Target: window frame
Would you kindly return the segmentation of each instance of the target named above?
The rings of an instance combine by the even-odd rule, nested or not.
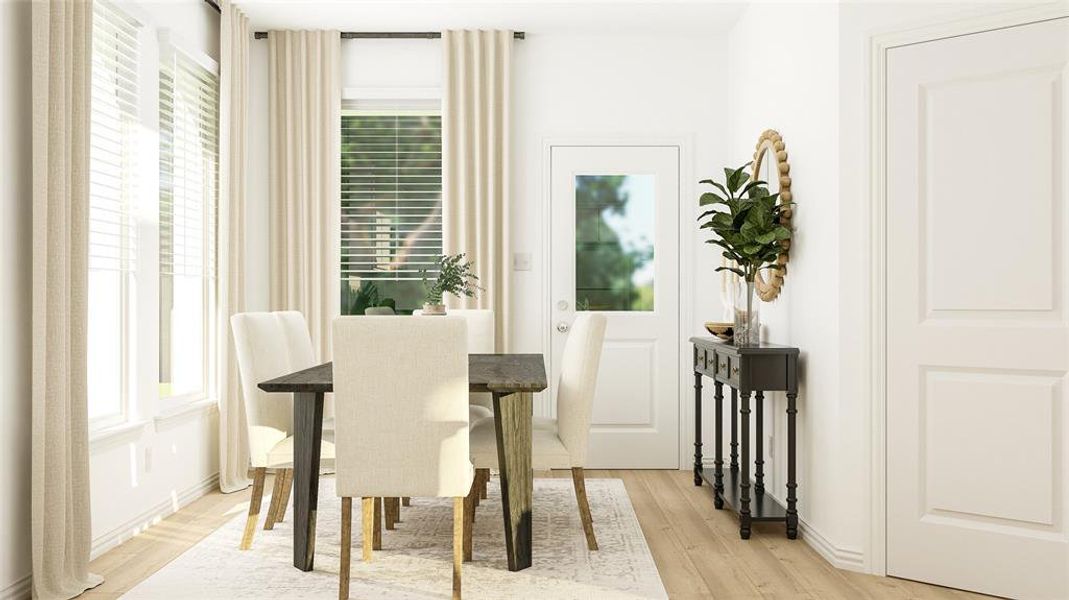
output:
[[[192,405],[215,401],[218,377],[216,362],[219,334],[215,316],[218,305],[218,237],[219,211],[220,125],[221,107],[218,103],[215,107],[216,131],[214,205],[204,210],[202,250],[204,259],[204,271],[201,275],[202,331],[202,385],[199,391],[166,395],[161,392],[161,375],[159,354],[163,340],[160,333],[164,318],[162,300],[159,294],[159,284],[163,277],[162,260],[162,221],[157,229],[156,248],[158,253],[154,265],[156,269],[155,344],[157,354],[152,378],[157,400],[157,418],[181,412]],[[162,172],[163,116],[161,108],[163,89],[163,71],[168,60],[172,71],[172,82],[176,80],[178,55],[215,76],[217,101],[221,92],[219,87],[220,68],[216,61],[202,52],[194,51],[169,29],[159,29],[157,35],[159,52],[155,67],[158,86],[153,101],[157,108],[156,120],[157,132],[157,175]],[[162,207],[163,182],[161,176],[157,181],[155,209],[158,218]],[[209,244],[215,244],[209,253]],[[214,210],[214,217],[208,214]]]
[[[353,115],[370,116],[431,116],[442,118],[442,95],[440,87],[351,87],[343,89],[341,113],[342,117]],[[398,281],[412,281],[414,278],[392,279],[381,279],[361,278],[353,273],[348,275],[342,270],[343,236],[339,230],[339,270],[338,274],[340,284],[344,289],[354,278],[359,278],[363,281],[374,281],[380,284]],[[337,204],[340,217],[344,192],[341,188]],[[444,242],[444,222],[439,225],[438,237]],[[348,307],[341,306],[341,296],[339,296],[339,307],[341,314],[348,314]],[[339,180],[345,174],[339,159]],[[439,191],[444,204],[444,182],[439,182],[443,184]],[[343,129],[343,119],[338,125]],[[441,217],[444,221],[444,209]]]

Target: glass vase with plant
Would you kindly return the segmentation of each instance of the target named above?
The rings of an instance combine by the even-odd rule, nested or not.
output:
[[[446,293],[459,297],[474,298],[479,288],[477,284],[478,279],[473,270],[473,264],[467,260],[464,253],[440,256],[436,261],[437,276],[432,280],[427,270],[421,270],[422,279],[426,290],[423,314],[428,315],[442,315],[446,313],[443,299]]]
[[[755,290],[755,277],[761,269],[783,269],[775,261],[792,235],[792,231],[781,223],[781,213],[793,203],[780,201],[778,193],[769,193],[766,183],[758,180],[750,181],[748,163],[736,169],[724,168],[725,180],[722,184],[709,178],[700,182],[715,187],[716,191],[705,192],[700,196],[699,205],[707,208],[698,218],[700,228],[710,230],[717,236],[705,242],[721,247],[723,257],[730,262],[715,271],[730,271],[741,279],[736,297],[734,338],[736,345],[756,345],[760,344],[758,310],[759,302]]]

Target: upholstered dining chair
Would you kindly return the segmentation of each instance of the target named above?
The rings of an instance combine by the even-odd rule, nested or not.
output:
[[[269,530],[284,517],[292,485],[292,469],[294,446],[292,434],[292,396],[288,394],[268,394],[258,388],[260,382],[316,365],[314,353],[306,321],[299,311],[238,313],[230,318],[245,407],[251,466],[253,470],[253,486],[244,533],[240,545],[241,550],[250,549],[258,520],[267,468],[275,470],[275,484],[264,527]],[[334,446],[328,441],[323,441],[320,460],[329,461],[334,459]]]
[[[334,392],[336,401],[336,493],[342,499],[341,552],[339,599],[348,598],[351,563],[351,514],[353,497],[362,498],[363,560],[371,562],[377,541],[381,544],[375,498],[386,497],[453,497],[453,598],[460,598],[466,497],[470,496],[475,473],[469,456],[468,391],[468,355],[464,320],[454,317],[415,318],[399,316],[374,318],[340,317],[333,321]]]
[[[593,551],[598,549],[586,492],[584,468],[588,451],[592,406],[607,318],[597,313],[581,312],[576,317],[563,350],[561,371],[557,391],[557,419],[534,418],[532,435],[532,467],[537,470],[570,468],[581,520],[589,549]],[[476,424],[471,431],[470,442],[473,462],[478,469],[498,469],[498,455],[494,420],[489,420]]]

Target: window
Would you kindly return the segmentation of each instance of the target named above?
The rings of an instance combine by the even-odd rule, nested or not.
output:
[[[206,397],[210,384],[210,368],[214,344],[212,323],[215,303],[216,261],[216,213],[218,193],[218,79],[214,71],[164,42],[161,52],[159,107],[160,122],[159,195],[159,382],[161,398],[199,399]]]
[[[420,307],[424,294],[421,269],[434,273],[435,260],[442,252],[442,210],[441,119],[436,100],[433,107],[414,107],[363,108],[349,103],[343,108],[341,133],[341,314],[362,314],[368,306],[391,305],[401,313]]]
[[[137,71],[139,56],[138,23],[108,2],[94,2],[91,79],[89,179],[90,187],[88,269],[89,300],[88,347],[88,413],[94,427],[106,426],[126,419],[131,374],[129,367],[130,309],[136,262],[134,210],[137,191],[138,84]]]

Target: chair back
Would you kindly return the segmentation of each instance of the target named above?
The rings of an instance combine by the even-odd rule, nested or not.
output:
[[[492,309],[455,309],[449,308],[446,316],[455,316],[464,318],[467,324],[468,346],[468,352],[474,354],[489,354],[495,352],[494,313]],[[417,316],[422,315],[422,310],[415,310],[412,315]]]
[[[580,467],[585,466],[589,442],[589,432],[591,424],[592,405],[606,326],[606,316],[597,313],[581,312],[575,318],[563,350],[560,378],[557,390],[557,413],[558,435],[571,457],[574,466]]]
[[[292,432],[292,397],[288,394],[269,394],[259,389],[258,383],[315,365],[314,352],[307,324],[302,314],[296,311],[238,313],[230,317],[249,434],[250,455],[253,467],[266,465],[267,451]]]
[[[474,473],[469,454],[468,391],[468,364],[465,320],[457,317],[431,317],[385,316],[377,318],[339,317],[333,321],[333,374],[335,407],[336,487],[339,497],[459,497],[468,495]]]
[[[367,316],[392,316],[396,314],[393,308],[388,306],[380,306],[378,307],[369,307],[365,309],[364,314]]]

